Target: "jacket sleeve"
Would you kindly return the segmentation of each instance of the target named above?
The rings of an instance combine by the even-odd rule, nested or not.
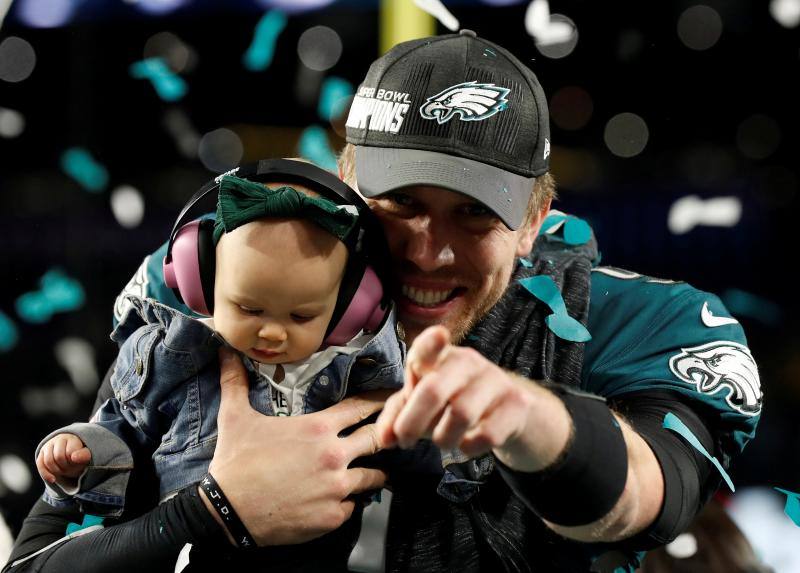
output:
[[[36,450],[36,458],[46,442],[59,434],[72,434],[78,437],[91,452],[91,460],[75,484],[60,481],[53,484],[45,483],[44,500],[55,506],[75,500],[81,504],[85,513],[102,516],[120,516],[124,507],[124,501],[130,473],[133,468],[133,459],[130,448],[117,434],[99,423],[75,423],[51,433],[42,440]]]

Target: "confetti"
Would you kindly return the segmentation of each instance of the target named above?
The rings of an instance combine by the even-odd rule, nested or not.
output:
[[[40,324],[48,321],[54,313],[72,311],[81,307],[85,301],[85,294],[83,288],[79,282],[67,276],[61,270],[55,269],[46,273],[40,280],[41,289],[23,294],[16,301],[17,314],[24,320],[31,323]]]
[[[99,193],[107,186],[109,179],[109,174],[105,167],[94,159],[88,150],[78,147],[74,147],[66,150],[61,157],[61,169],[70,176],[86,190],[95,193]]]
[[[545,318],[548,327],[552,332],[562,339],[574,342],[584,342],[590,340],[591,336],[587,329],[579,322],[568,315],[565,303],[559,290],[552,278],[546,275],[539,275],[518,280],[522,286],[537,298],[546,304],[554,313]]]
[[[157,93],[163,100],[172,102],[179,100],[185,96],[188,91],[187,85],[185,81],[174,73],[162,58],[149,58],[134,63],[130,66],[129,72],[132,77],[139,79],[149,79]]]
[[[104,519],[103,517],[96,516],[94,515],[86,514],[83,519],[83,521],[81,524],[70,522],[67,526],[66,530],[66,534],[68,535],[76,532],[93,526],[100,525],[103,523]]]
[[[732,227],[739,223],[743,211],[741,201],[738,197],[720,197],[708,199],[702,199],[696,195],[690,195],[677,200],[671,207],[668,216],[668,227],[672,233],[678,235],[688,233],[697,226]]]
[[[18,334],[16,326],[12,320],[4,313],[0,310],[0,352],[7,352],[15,346],[18,340]]]
[[[460,27],[459,21],[444,5],[440,0],[414,0],[414,4],[437,19],[443,26],[453,32],[457,31]]]
[[[268,68],[271,64],[274,56],[277,39],[286,26],[287,18],[285,14],[278,10],[271,10],[263,15],[256,26],[251,44],[243,56],[243,66],[250,71],[262,71]]]
[[[573,246],[587,243],[592,238],[592,230],[590,226],[587,222],[580,218],[565,214],[559,211],[552,211],[542,224],[541,228],[543,233],[556,236],[556,232],[561,231],[561,237],[565,243]]]
[[[318,126],[310,126],[303,131],[298,144],[299,153],[304,158],[323,168],[333,172],[337,172],[337,165],[336,156],[329,143],[326,131],[322,128]]]
[[[340,117],[346,111],[349,104],[349,98],[353,96],[354,92],[352,84],[346,80],[333,76],[325,79],[322,85],[320,95],[318,106],[318,112],[320,117],[327,121],[332,121]]]
[[[0,483],[15,493],[22,494],[29,490],[32,483],[31,473],[27,463],[19,457],[13,454],[7,454],[0,457]]]
[[[731,491],[735,491],[735,488],[728,474],[716,458],[710,455],[694,434],[691,431],[677,416],[670,412],[666,414],[662,426],[679,434],[691,445],[712,463],[719,471]]]
[[[591,239],[592,233],[591,228],[587,222],[581,219],[575,217],[571,217],[564,223],[564,239],[567,244],[572,245],[578,245],[587,243]]]
[[[795,525],[800,526],[800,494],[775,487],[773,488],[787,496],[784,512],[792,521]]]
[[[524,20],[526,31],[536,39],[538,45],[542,45],[546,46],[556,44],[569,42],[575,32],[574,27],[563,21],[558,21],[551,18],[548,0],[534,0],[529,4]]]

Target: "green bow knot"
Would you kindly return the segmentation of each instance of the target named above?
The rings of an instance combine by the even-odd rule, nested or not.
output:
[[[252,221],[269,217],[302,218],[313,222],[344,242],[358,222],[358,209],[353,205],[339,205],[328,199],[321,197],[313,197],[288,186],[272,189],[256,182],[233,176],[227,175],[221,178],[213,238],[216,245],[222,235]]]

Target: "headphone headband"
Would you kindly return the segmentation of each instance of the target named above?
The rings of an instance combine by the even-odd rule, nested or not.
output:
[[[307,162],[285,159],[265,159],[257,162],[243,165],[215,177],[194,193],[182,209],[174,224],[169,238],[168,253],[172,253],[172,248],[176,235],[187,221],[192,210],[203,198],[219,189],[222,178],[228,174],[262,183],[275,182],[284,182],[301,184],[340,204],[356,204],[362,217],[369,217],[369,208],[360,196],[336,176],[325,170]],[[359,223],[360,228],[368,227],[369,223]]]

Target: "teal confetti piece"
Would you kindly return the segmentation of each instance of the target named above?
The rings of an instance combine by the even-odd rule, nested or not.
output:
[[[18,332],[15,324],[6,314],[0,311],[0,353],[7,352],[15,346],[18,340]]]
[[[554,214],[550,214],[543,222],[541,227],[541,231],[545,233],[549,232],[560,223],[564,221],[568,218],[565,214],[556,213]]]
[[[527,268],[529,268],[533,267],[533,265],[528,259],[522,258],[520,256],[519,261],[521,265]]]
[[[59,270],[49,270],[42,278],[40,282],[42,291],[49,302],[54,312],[63,312],[75,310],[81,307],[85,301],[85,294],[82,286],[78,281],[69,277]]]
[[[352,84],[346,80],[333,76],[326,79],[322,84],[318,106],[318,112],[320,117],[328,122],[338,118],[343,115],[349,102],[348,98],[354,94],[354,90]]]
[[[579,245],[587,243],[591,238],[592,232],[591,228],[587,222],[581,219],[573,217],[570,217],[564,225],[563,233],[565,242],[571,245]]]
[[[185,96],[188,91],[188,87],[185,81],[173,72],[162,58],[157,57],[146,59],[136,62],[130,66],[129,72],[132,77],[139,79],[148,79],[151,83],[161,99],[171,102],[179,100]]]
[[[735,488],[728,474],[716,458],[710,455],[697,438],[685,424],[673,413],[669,412],[665,416],[662,426],[679,434],[691,445],[712,463],[719,471],[731,491],[735,491]]]
[[[560,230],[563,238],[564,242],[570,245],[578,245],[587,243],[591,238],[592,234],[592,230],[589,224],[582,219],[557,212],[549,215],[542,224],[541,228],[541,232],[553,235]],[[560,225],[562,225],[560,229],[556,229]]]
[[[253,38],[250,45],[242,58],[244,67],[251,71],[262,71],[267,69],[272,63],[278,38],[286,26],[287,18],[285,14],[278,10],[271,10],[262,16],[255,28]]]
[[[473,334],[471,334],[467,336],[466,339],[472,341],[479,341],[480,339],[477,335]]]
[[[102,525],[105,518],[93,515],[87,514],[83,517],[83,522],[80,524],[72,522],[68,523],[66,530],[66,534],[68,535],[95,525]]]
[[[786,495],[787,498],[784,509],[784,513],[790,518],[795,525],[800,527],[800,494],[779,488],[775,487],[774,489]]]
[[[335,154],[331,148],[328,140],[327,133],[321,126],[310,126],[303,131],[298,145],[299,153],[302,157],[310,161],[323,168],[335,173],[338,168]]]
[[[66,150],[62,155],[60,161],[61,169],[88,191],[96,193],[101,192],[107,185],[109,180],[109,176],[105,167],[94,159],[88,150],[80,147],[74,147]]]
[[[565,303],[559,290],[552,278],[546,275],[539,275],[518,280],[523,287],[549,307],[553,313],[545,318],[546,324],[551,331],[562,339],[574,342],[585,342],[592,339],[589,331],[579,322],[568,315]]]
[[[40,291],[35,291],[24,294],[17,298],[15,305],[18,316],[22,319],[30,323],[37,324],[41,324],[49,321],[52,316],[51,306],[44,295]]]
[[[25,293],[16,299],[16,312],[25,321],[36,324],[40,324],[48,321],[54,313],[72,311],[81,307],[85,301],[85,291],[79,282],[69,277],[59,270],[55,269],[47,272],[40,280],[40,290]]]

